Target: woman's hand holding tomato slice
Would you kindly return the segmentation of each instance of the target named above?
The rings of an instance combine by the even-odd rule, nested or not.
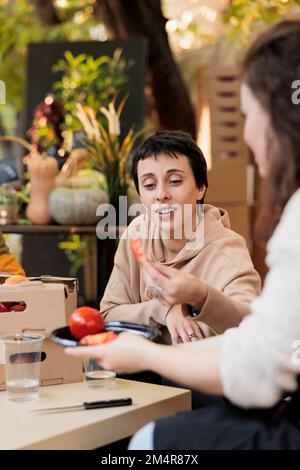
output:
[[[152,351],[157,345],[136,334],[122,333],[117,338],[117,339],[104,344],[92,346],[82,346],[73,348],[66,348],[65,351],[66,354],[84,359],[88,359],[92,358],[97,360],[100,365],[105,369],[109,370],[113,370],[119,373],[132,373],[141,372],[145,367],[145,361],[151,357]]]

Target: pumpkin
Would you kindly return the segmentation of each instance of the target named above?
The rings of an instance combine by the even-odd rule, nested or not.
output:
[[[106,191],[107,189],[106,179],[103,173],[90,169],[83,169],[78,172],[77,175],[69,178],[64,182],[63,186],[70,188],[92,188],[97,187]]]
[[[33,224],[42,225],[48,224],[53,219],[49,210],[49,197],[52,190],[55,185],[55,180],[58,170],[58,163],[54,158],[35,152],[31,152],[33,153],[24,158],[24,160],[30,173],[30,200],[27,209],[26,214]]]
[[[68,180],[76,175],[88,159],[90,153],[86,149],[82,148],[77,148],[72,150],[67,160],[64,164],[56,178],[56,186],[65,186],[65,184]]]
[[[96,209],[100,204],[108,202],[108,196],[106,192],[99,188],[75,188],[59,187],[52,190],[49,201],[50,212],[57,223],[65,225],[91,225],[96,223],[100,219],[96,214]]]

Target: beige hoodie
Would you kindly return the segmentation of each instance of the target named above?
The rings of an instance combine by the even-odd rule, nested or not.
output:
[[[194,275],[208,284],[208,295],[199,315],[193,319],[209,326],[205,331],[205,335],[222,333],[229,327],[237,326],[245,315],[249,313],[249,304],[260,292],[260,277],[254,269],[245,241],[241,236],[231,230],[228,215],[224,210],[208,205],[204,205],[204,225],[198,223],[197,232],[203,230],[202,242],[199,242],[199,236],[196,241],[188,242],[171,262],[164,262],[163,248],[161,239],[153,239],[153,232],[149,228],[150,236],[146,239],[142,239],[142,246],[147,256],[151,259]],[[165,327],[169,306],[164,306],[156,299],[149,300],[147,293],[149,283],[144,272],[132,254],[128,232],[133,226],[139,228],[146,225],[142,215],[133,220],[120,241],[115,257],[113,270],[100,305],[100,309],[107,321],[125,321],[136,322]]]

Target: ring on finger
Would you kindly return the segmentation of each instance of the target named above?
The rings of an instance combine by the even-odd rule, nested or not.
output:
[[[196,333],[192,332],[191,334],[190,332],[188,336],[191,342],[194,341],[198,340],[198,335],[197,337]]]
[[[163,289],[160,287],[154,284],[148,287],[148,297],[151,299],[157,298],[162,295]]]

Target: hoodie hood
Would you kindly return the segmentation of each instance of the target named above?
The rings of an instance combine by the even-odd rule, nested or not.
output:
[[[198,255],[206,246],[214,241],[231,236],[233,232],[230,229],[230,223],[228,214],[224,209],[212,206],[208,204],[204,204],[201,208],[199,220],[194,236],[185,245],[173,260],[166,262],[164,259],[164,253],[162,240],[158,236],[155,226],[149,238],[150,242],[146,251],[150,259],[161,263],[167,266],[174,266],[191,259]]]

